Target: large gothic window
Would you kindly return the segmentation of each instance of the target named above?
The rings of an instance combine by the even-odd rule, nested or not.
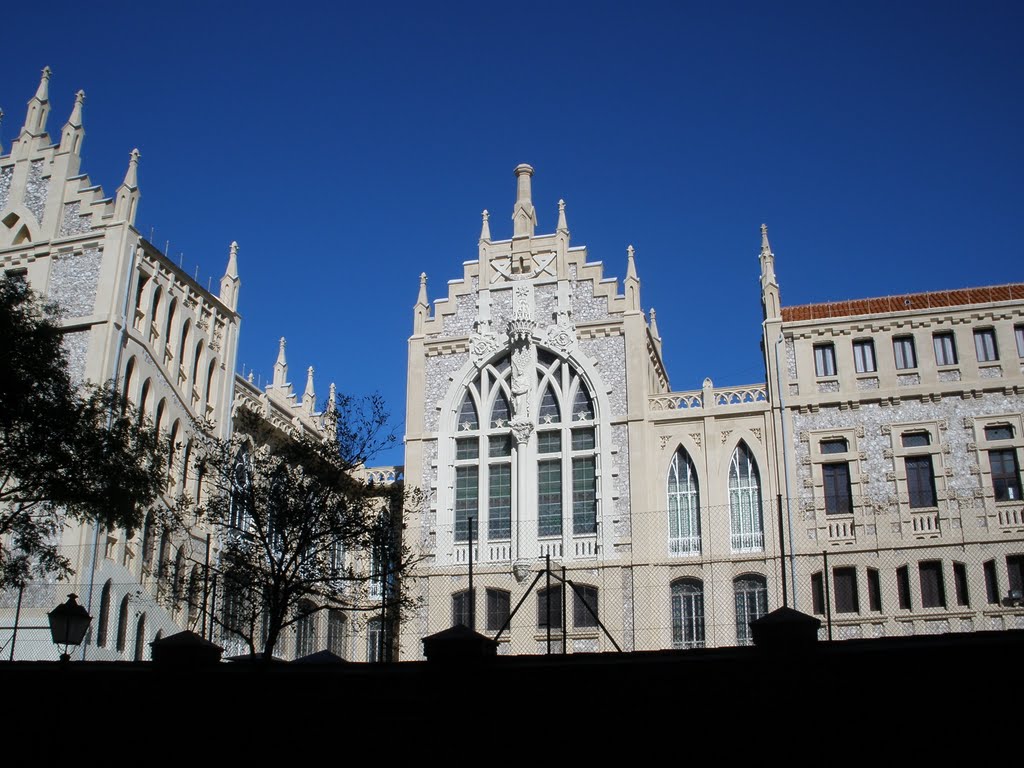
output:
[[[758,551],[763,550],[763,531],[759,472],[754,458],[747,446],[741,442],[734,451],[730,465],[729,478],[730,517],[731,523],[731,547],[733,552]]]
[[[671,554],[680,555],[699,554],[701,550],[699,497],[697,476],[693,463],[685,450],[680,447],[674,455],[670,467],[667,488],[669,526],[669,550]]]
[[[705,639],[704,618],[704,595],[702,581],[692,578],[684,578],[671,583],[672,640],[674,648],[704,648]]]
[[[473,541],[506,542],[512,540],[514,510],[524,508],[517,496],[525,488],[529,522],[519,529],[524,534],[541,538],[560,538],[566,531],[579,536],[596,534],[598,501],[598,441],[595,409],[589,389],[575,368],[549,351],[537,349],[532,395],[524,385],[514,394],[513,367],[507,355],[484,367],[466,388],[454,411],[452,507],[455,543],[469,542],[471,518]],[[526,443],[518,444],[512,428],[517,419],[534,425]]]

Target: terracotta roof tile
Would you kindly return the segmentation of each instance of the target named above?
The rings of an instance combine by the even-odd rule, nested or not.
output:
[[[783,321],[788,322],[866,315],[979,304],[1018,300],[1024,300],[1024,283],[910,294],[885,297],[838,301],[786,307],[781,308]]]

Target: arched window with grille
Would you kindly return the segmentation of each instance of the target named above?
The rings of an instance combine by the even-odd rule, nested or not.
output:
[[[695,467],[687,452],[681,447],[674,454],[670,465],[667,486],[667,492],[669,527],[669,552],[673,555],[690,555],[701,554],[700,513],[698,483]]]
[[[731,534],[731,548],[733,552],[763,551],[763,532],[760,479],[756,462],[746,443],[740,442],[733,454],[729,471],[729,495]]]
[[[753,641],[753,636],[750,627],[750,623],[766,615],[768,611],[767,606],[767,590],[766,581],[763,576],[755,574],[749,574],[737,578],[734,582],[734,590],[736,617],[736,633],[738,645],[750,645]]]
[[[672,582],[671,590],[672,644],[674,648],[702,648],[705,644],[704,609],[704,599],[703,582],[694,578],[683,578]]]

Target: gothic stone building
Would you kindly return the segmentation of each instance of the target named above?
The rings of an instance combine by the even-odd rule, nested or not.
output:
[[[60,305],[71,374],[76,381],[114,382],[146,417],[167,433],[174,444],[167,500],[183,491],[198,499],[204,491],[193,460],[193,447],[200,436],[229,437],[239,408],[256,415],[283,435],[294,433],[320,434],[323,427],[310,367],[301,400],[290,385],[283,338],[271,383],[263,389],[235,374],[240,317],[237,243],[232,243],[218,293],[206,289],[140,234],[134,226],[140,195],[137,179],[139,152],[132,150],[123,182],[111,199],[80,170],[85,93],[80,91],[56,144],[47,133],[49,68],[28,105],[24,126],[6,155],[0,146],[0,265],[8,275],[22,275],[39,294]],[[148,521],[138,532],[98,530],[95,526],[77,525],[65,529],[61,545],[76,574],[74,584],[39,582],[27,586],[21,608],[21,625],[45,625],[45,613],[74,590],[95,620],[84,652],[90,660],[147,658],[149,641],[188,626],[200,630],[199,610],[194,599],[172,609],[158,594],[171,588],[196,592],[205,545],[204,531],[197,530],[190,541],[174,540]],[[285,657],[317,649],[329,638],[332,650],[356,659],[376,654],[377,643],[356,639],[361,623],[332,612],[312,617],[286,638],[280,651]],[[26,629],[18,638],[18,658],[49,657],[53,646]],[[13,625],[16,595],[1,595],[4,625]],[[6,630],[0,640],[6,657],[11,639]],[[214,635],[232,650],[239,650],[231,638]]]
[[[783,308],[765,227],[760,254],[765,382],[720,389],[708,378],[700,391],[672,392],[653,310],[645,316],[633,248],[628,249],[623,288],[580,246],[571,246],[563,201],[554,233],[538,234],[531,195],[532,167],[519,165],[511,239],[493,239],[486,210],[477,254],[431,310],[423,274],[409,344],[405,479],[425,491],[429,502],[412,519],[407,542],[423,556],[416,583],[423,607],[403,624],[403,657],[418,657],[420,638],[461,621],[500,639],[502,653],[532,653],[548,649],[548,627],[568,651],[716,646],[750,642],[749,621],[786,602],[808,613],[824,614],[833,636],[869,636],[1020,626],[1020,609],[1002,595],[1020,587],[1024,534],[1020,471],[1024,404],[1024,285]]]

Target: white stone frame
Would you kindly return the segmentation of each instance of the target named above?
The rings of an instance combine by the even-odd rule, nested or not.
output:
[[[901,513],[909,513],[912,532],[915,536],[933,538],[938,537],[940,530],[940,512],[948,498],[948,493],[939,422],[935,421],[894,423],[890,425],[894,468],[893,477],[896,484],[897,500]],[[905,458],[926,455],[931,456],[936,506],[930,507],[911,508],[909,504],[909,493]],[[922,433],[929,434],[929,442],[928,446],[912,447],[904,447],[902,438],[905,433]]]
[[[576,351],[563,355],[534,339],[534,347],[549,352],[566,364],[574,367],[580,381],[588,387],[595,411],[593,424],[596,438],[597,536],[574,537],[572,530],[571,475],[568,483],[563,473],[563,524],[558,551],[545,546],[554,559],[567,561],[584,560],[606,560],[613,556],[614,529],[605,519],[614,512],[614,492],[612,454],[611,407],[607,390],[593,362],[583,353]],[[458,413],[463,394],[484,367],[492,364],[511,351],[506,345],[477,366],[469,359],[451,377],[451,382],[441,403],[437,439],[436,564],[440,566],[462,564],[466,559],[466,547],[454,542],[455,441]],[[527,521],[520,520],[516,477],[521,470],[529,473],[526,484],[534,498],[533,513],[536,513],[537,467],[536,434],[535,429],[529,440],[524,461],[513,450],[512,527],[512,546],[510,556],[505,558],[499,551],[493,558],[484,530],[476,538],[474,562],[503,562],[536,559],[544,556],[537,534],[537,522],[534,516]],[[539,384],[532,394],[531,413],[538,414],[543,387]],[[586,551],[578,552],[574,543],[580,543],[587,538]],[[478,505],[486,495],[482,482],[478,494]],[[563,430],[570,432],[573,422],[562,420]]]
[[[1015,450],[1019,475],[1023,466],[1022,458],[1024,454],[1024,419],[1020,413],[1007,413],[972,417],[975,438],[974,446],[978,463],[981,489],[984,497],[1000,507],[1015,507],[1024,504],[1023,500],[1003,501],[996,501],[992,479],[991,466],[988,456],[990,450]],[[1014,436],[1008,440],[987,440],[985,433],[985,427],[1008,425],[1012,428]]]
[[[854,538],[852,521],[863,513],[860,459],[857,443],[857,428],[813,430],[808,431],[811,479],[815,513],[819,526],[822,520],[829,529],[829,539]],[[851,514],[827,514],[824,493],[823,465],[844,462],[848,465],[851,500]],[[821,450],[821,442],[831,440],[846,440],[847,448],[846,452],[825,454]],[[838,523],[840,521],[849,521],[848,536]],[[832,524],[837,524],[835,531]]]

